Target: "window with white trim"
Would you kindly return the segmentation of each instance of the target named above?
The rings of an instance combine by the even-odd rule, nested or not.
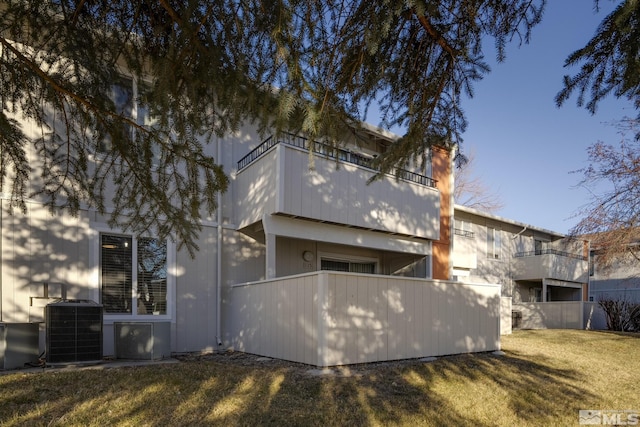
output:
[[[136,81],[128,77],[121,76],[112,86],[110,96],[115,105],[115,109],[116,113],[135,122],[138,125],[150,128],[157,124],[157,118],[151,115],[148,106],[141,102],[143,91],[141,85]],[[98,144],[97,148],[99,153],[107,154],[112,150],[112,143],[111,136],[107,134]],[[126,123],[122,125],[122,135],[134,141],[136,130],[131,126]],[[154,156],[158,156],[159,148],[154,146],[153,151]]]
[[[499,229],[488,227],[487,230],[487,257],[493,259],[497,259],[501,258],[501,234]]]
[[[459,219],[455,219],[454,224],[454,234],[470,238],[474,237],[473,229],[471,222],[464,220]]]
[[[101,300],[106,314],[155,315],[167,315],[167,245],[166,241],[148,237],[135,239],[130,236],[104,233],[100,235],[100,264]]]

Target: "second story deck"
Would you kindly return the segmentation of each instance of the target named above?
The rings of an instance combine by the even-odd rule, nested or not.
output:
[[[372,166],[372,158],[348,150],[331,148],[327,145],[292,135],[285,135],[281,138],[270,137],[239,161],[235,182],[238,205],[238,223],[240,228],[259,221],[264,214],[279,214],[354,227],[437,240],[439,233],[440,195],[432,178],[410,171],[398,170],[392,175],[387,175],[373,182],[369,182],[377,172]]]
[[[588,261],[586,257],[580,254],[563,251],[551,248],[540,250],[516,253],[514,257],[514,280],[529,280],[547,278],[565,281],[578,282],[587,282],[588,276]]]

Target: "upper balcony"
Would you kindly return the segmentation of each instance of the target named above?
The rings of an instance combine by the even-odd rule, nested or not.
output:
[[[433,179],[410,171],[400,170],[398,176],[390,175],[369,184],[369,180],[377,173],[371,166],[371,159],[362,155],[291,135],[278,139],[270,137],[239,161],[235,182],[235,194],[239,228],[258,222],[264,214],[279,214],[373,230],[437,240],[439,233],[440,196]],[[314,152],[310,158],[309,148],[311,144]]]
[[[561,251],[554,249],[545,249],[536,251],[515,253],[513,269],[515,280],[538,280],[544,278],[583,283],[588,282],[588,260],[583,255]]]
[[[471,269],[477,268],[478,246],[474,232],[456,228],[454,229],[452,259],[454,268]]]

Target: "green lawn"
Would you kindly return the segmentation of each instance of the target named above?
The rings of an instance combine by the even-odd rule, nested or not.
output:
[[[518,331],[501,339],[505,356],[482,354],[442,357],[432,362],[408,361],[362,365],[336,369],[334,375],[318,375],[312,367],[273,360],[260,361],[254,356],[238,354],[215,355],[174,364],[131,368],[22,372],[0,375],[0,426],[43,425],[126,425],[130,426],[237,425],[470,425],[474,426],[517,425],[578,425],[578,409],[640,410],[640,335],[568,330],[541,330],[537,331]]]

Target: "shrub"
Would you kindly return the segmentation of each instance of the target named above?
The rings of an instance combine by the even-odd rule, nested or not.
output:
[[[604,310],[608,329],[616,331],[626,331],[631,332],[640,331],[640,304],[632,302],[625,298],[612,299],[614,298],[603,297],[597,301],[599,305]]]

